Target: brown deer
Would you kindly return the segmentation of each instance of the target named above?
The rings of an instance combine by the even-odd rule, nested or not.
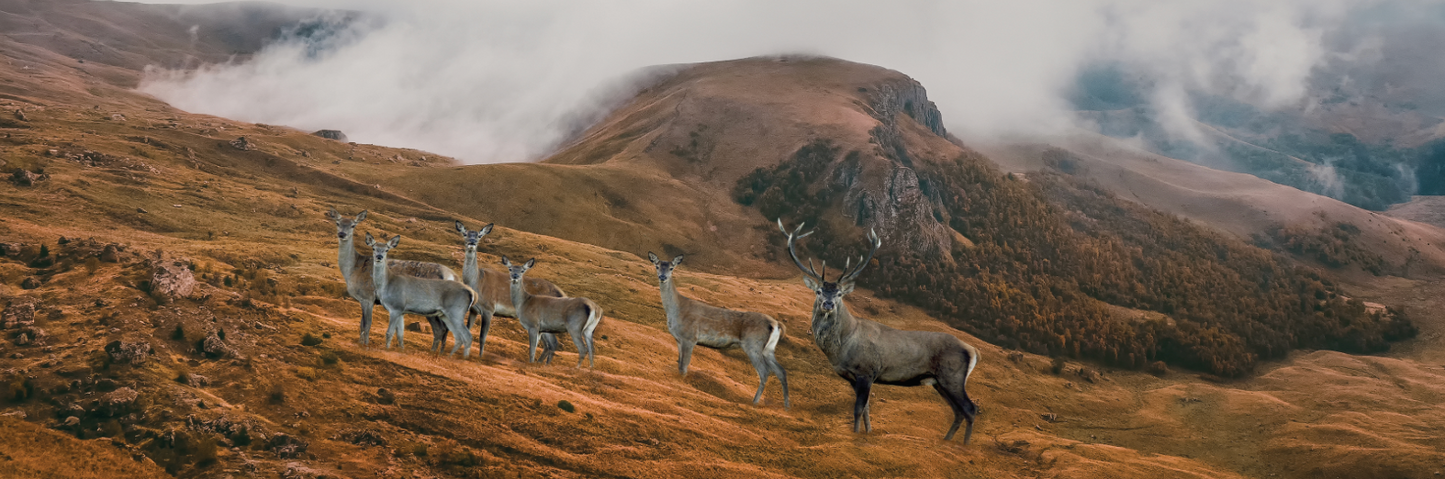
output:
[[[469,358],[472,337],[464,319],[478,295],[469,287],[457,281],[412,277],[391,272],[387,267],[387,257],[390,250],[397,247],[401,238],[398,234],[385,243],[376,243],[371,234],[366,233],[366,244],[372,247],[375,267],[372,272],[377,298],[388,312],[389,322],[385,347],[389,349],[394,336],[398,343],[398,348],[404,350],[404,313],[411,313],[426,316],[440,316],[445,325],[457,338],[450,354],[454,355],[459,347],[463,350],[463,358]]]
[[[541,332],[557,333],[568,332],[579,352],[578,368],[586,358],[590,367],[595,366],[595,349],[593,333],[603,316],[603,311],[596,303],[586,298],[567,297],[563,298],[531,295],[523,287],[525,273],[536,264],[536,260],[532,259],[521,265],[513,265],[504,255],[500,262],[509,269],[512,301],[517,310],[517,318],[529,335],[529,362],[535,362],[536,350]]]
[[[842,298],[854,289],[854,282],[882,244],[875,231],[869,231],[870,252],[853,268],[851,257],[837,280],[831,282],[812,268],[812,260],[806,268],[798,258],[795,249],[795,241],[812,233],[799,234],[803,225],[790,232],[778,220],[778,226],[787,236],[788,253],[795,264],[805,275],[804,282],[816,294],[811,327],[815,342],[824,353],[838,375],[852,384],[856,395],[854,432],[859,432],[860,425],[870,433],[869,399],[873,383],[907,386],[931,385],[953,409],[955,418],[944,439],[951,440],[962,421],[967,420],[964,443],[969,442],[977,408],[965,392],[966,383],[978,360],[978,351],[955,336],[939,332],[900,330],[852,315]]]
[[[717,349],[740,346],[750,360],[761,381],[752,403],[757,404],[761,401],[769,374],[776,374],[783,388],[785,409],[791,406],[786,373],[775,358],[775,348],[784,331],[783,325],[770,316],[761,313],[736,311],[713,306],[681,295],[677,290],[673,277],[677,267],[683,260],[682,254],[669,261],[661,261],[654,253],[648,252],[649,258],[654,265],[660,283],[661,299],[666,315],[668,329],[677,341],[679,352],[678,367],[681,374],[686,375],[695,344]]]
[[[461,221],[457,220],[454,227],[463,236],[465,256],[461,281],[478,292],[478,300],[469,313],[466,324],[470,329],[474,317],[480,317],[479,359],[484,350],[485,343],[494,314],[517,318],[511,299],[510,283],[507,273],[495,270],[480,268],[477,261],[477,249],[481,239],[492,231],[494,224],[488,224],[478,230],[468,230]],[[540,296],[565,297],[565,293],[558,287],[547,280],[529,277],[525,279],[525,287],[529,293]],[[542,352],[540,360],[549,365],[560,344],[553,333],[541,333]],[[447,331],[443,329],[433,329],[438,341],[444,343]]]
[[[354,228],[367,217],[368,212],[364,210],[353,219],[348,219],[341,215],[333,208],[328,211],[326,216],[335,223],[340,244],[337,264],[346,282],[348,294],[360,303],[362,311],[362,319],[360,327],[360,344],[368,347],[374,305],[380,305],[372,279],[372,256],[357,253],[354,244]],[[439,264],[426,262],[398,260],[391,260],[388,264],[392,272],[415,277],[451,280],[456,280],[457,276],[452,270]],[[446,329],[438,317],[432,316],[428,318],[435,335],[439,330],[444,336]],[[434,340],[433,351],[440,351],[440,345]]]

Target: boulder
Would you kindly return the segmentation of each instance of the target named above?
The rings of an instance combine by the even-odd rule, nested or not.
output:
[[[25,187],[32,186],[37,182],[50,178],[47,174],[28,171],[22,168],[18,168],[11,174],[11,181],[17,185]]]
[[[97,411],[106,416],[116,416],[123,415],[130,410],[140,395],[136,390],[128,387],[122,387],[101,397],[99,401]]]
[[[248,140],[243,136],[241,136],[230,142],[231,146],[239,150],[247,151],[255,149],[255,146]]]
[[[183,262],[174,260],[168,261],[162,260],[154,262],[151,280],[152,294],[159,295],[171,299],[176,299],[188,297],[194,292],[197,282],[192,272]]]
[[[305,452],[310,443],[295,437],[282,433],[275,433],[270,439],[267,444],[267,449],[271,450],[276,453],[278,457],[283,459],[296,458]]]
[[[0,327],[7,329],[13,329],[31,325],[34,323],[36,309],[35,302],[16,300],[11,302],[2,313],[0,311]]]
[[[238,356],[234,350],[221,339],[215,331],[212,331],[204,341],[202,347],[202,351],[206,356],[211,358],[230,357],[234,357]]]
[[[150,344],[146,342],[127,342],[118,340],[110,343],[105,346],[105,350],[110,356],[113,363],[137,366],[143,365],[153,350]]]
[[[312,135],[324,138],[343,142],[347,142],[349,141],[346,135],[342,132],[338,130],[331,130],[323,129],[312,133]]]

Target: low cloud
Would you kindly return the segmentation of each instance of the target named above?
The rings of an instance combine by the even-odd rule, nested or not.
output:
[[[362,11],[367,20],[350,22],[326,38],[294,37],[270,46],[247,61],[186,71],[150,70],[140,88],[185,110],[306,129],[338,128],[356,141],[422,149],[477,163],[537,160],[636,86],[635,72],[646,66],[792,53],[820,54],[897,69],[921,81],[943,112],[948,129],[967,137],[1046,134],[1076,125],[1068,95],[1084,66],[1109,61],[1148,78],[1149,98],[1180,135],[1190,136],[1188,90],[1226,95],[1267,108],[1303,102],[1312,73],[1329,60],[1328,38],[1351,12],[1371,4],[1363,0],[1283,0],[1263,2],[1241,0],[919,1],[708,1],[620,0],[604,2],[429,1],[398,3],[358,1],[311,2],[312,6]]]

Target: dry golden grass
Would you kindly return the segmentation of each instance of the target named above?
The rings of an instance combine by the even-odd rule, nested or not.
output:
[[[0,74],[28,94],[0,99],[0,106],[30,108],[23,128],[4,128],[0,148],[9,165],[44,166],[51,178],[32,188],[0,187],[0,239],[53,246],[60,236],[128,244],[127,254],[161,251],[196,262],[202,276],[275,278],[277,285],[204,286],[199,297],[159,306],[136,288],[138,259],[46,273],[0,257],[0,297],[36,299],[61,314],[45,322],[52,350],[5,345],[0,369],[27,369],[47,391],[70,381],[58,372],[93,361],[111,340],[147,341],[157,355],[143,367],[116,365],[92,373],[137,385],[148,402],[148,427],[181,427],[183,417],[233,418],[310,442],[307,455],[282,459],[260,444],[221,449],[217,464],[183,467],[180,476],[275,476],[293,462],[338,476],[744,477],[1426,477],[1445,464],[1442,370],[1417,357],[1359,357],[1324,352],[1298,354],[1253,378],[1224,384],[1177,370],[1162,377],[1110,369],[1093,382],[1076,371],[1089,364],[1067,363],[1061,375],[1050,374],[1050,358],[1018,356],[948,328],[917,310],[855,291],[848,302],[860,314],[896,327],[950,332],[979,347],[983,357],[969,390],[983,409],[972,445],[940,441],[950,412],[931,389],[876,387],[871,435],[850,432],[852,394],[808,337],[809,293],[784,265],[760,266],[761,235],[731,202],[713,202],[748,164],[717,172],[690,171],[634,149],[643,143],[621,141],[606,158],[582,158],[585,149],[568,150],[556,165],[458,166],[440,157],[418,167],[387,160],[397,155],[419,160],[421,152],[326,141],[292,130],[189,114],[107,84],[87,84],[59,57],[37,48],[4,42],[4,55],[25,55],[37,68]],[[463,360],[427,354],[431,335],[412,332],[405,353],[357,346],[358,307],[343,294],[333,229],[320,213],[334,206],[346,213],[373,212],[359,230],[406,236],[397,257],[459,265],[462,254],[450,220],[499,222],[480,259],[539,257],[534,274],[604,306],[596,370],[574,369],[575,352],[566,337],[552,367],[525,363],[524,335],[513,319],[498,318],[484,358]],[[727,242],[703,268],[690,261],[679,276],[683,293],[715,304],[773,314],[788,328],[777,355],[789,373],[795,405],[783,411],[779,384],[771,381],[762,406],[748,404],[756,377],[740,351],[698,350],[688,377],[675,374],[676,346],[666,330],[652,271],[640,254],[669,241],[691,254]],[[88,459],[143,468],[120,449],[43,430],[55,422],[53,405],[42,397],[3,406],[28,412],[30,423],[2,419],[5,466],[54,467],[55,475],[87,477]],[[788,115],[816,114],[847,135],[855,118],[804,96],[775,105]],[[835,61],[797,74],[826,84],[843,71],[867,80],[892,74]],[[244,358],[212,358],[192,351],[192,344],[218,328]],[[92,150],[157,169],[86,165],[46,154],[52,148],[68,155]],[[719,95],[737,87],[707,74],[711,65],[679,78]],[[344,438],[362,428],[386,440],[385,446],[355,444]],[[641,106],[605,126],[625,129],[651,111]],[[173,380],[182,373],[204,374],[212,385],[196,388]],[[783,134],[761,147],[789,153],[798,146]],[[256,151],[235,150],[226,143],[243,134],[258,146]],[[40,289],[23,290],[20,281],[32,275],[47,277]],[[782,83],[751,90],[762,97],[794,88]],[[1409,286],[1438,297],[1439,284],[1420,281]],[[648,221],[656,236],[621,234]],[[299,344],[307,333],[327,337],[317,347]],[[741,131],[719,133],[721,142],[754,136]],[[1363,295],[1377,297],[1404,290],[1387,285]],[[371,339],[379,339],[385,313],[378,312]],[[176,324],[184,325],[185,340],[171,340]],[[56,449],[78,457],[54,462]],[[787,69],[764,62],[746,68]],[[41,367],[53,354],[62,366]]]

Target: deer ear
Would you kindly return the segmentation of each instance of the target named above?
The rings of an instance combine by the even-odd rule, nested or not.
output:
[[[495,224],[489,223],[480,230],[479,236],[484,236],[489,234],[492,230]]]
[[[533,259],[529,259],[524,265],[524,269],[529,269],[533,267],[536,263],[537,260],[534,257]]]
[[[819,290],[819,286],[817,282],[810,277],[805,275],[803,279],[806,286],[815,292]]]
[[[504,255],[501,258],[501,263],[505,266],[509,267],[512,265],[511,264],[508,258]]]
[[[372,246],[376,243],[372,235],[368,232],[365,235],[365,244],[368,246]]]
[[[334,221],[339,220],[340,216],[336,209],[334,207],[325,213],[326,217]]]
[[[850,281],[839,286],[839,296],[845,295],[853,291],[855,285]]]
[[[674,267],[675,267],[681,263],[684,257],[684,255],[677,255],[671,262]]]
[[[659,259],[653,252],[649,251],[648,256],[650,261],[655,264],[659,263]]]
[[[398,246],[401,237],[400,235],[396,235],[388,241],[389,248],[394,248]]]
[[[367,210],[364,210],[358,214],[355,219],[355,222],[359,223],[360,222],[364,220],[367,216],[368,212]]]
[[[465,227],[460,220],[455,220],[455,228],[460,234],[465,235],[467,232]]]

